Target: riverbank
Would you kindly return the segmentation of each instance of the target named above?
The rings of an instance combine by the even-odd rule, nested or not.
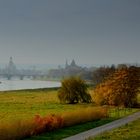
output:
[[[9,93],[22,92],[27,92],[25,91],[30,92],[36,92],[45,91],[43,92],[54,91],[60,89],[60,87],[50,87],[46,88],[42,88],[30,89],[22,89],[14,90],[4,91],[0,91],[0,95],[2,93]]]

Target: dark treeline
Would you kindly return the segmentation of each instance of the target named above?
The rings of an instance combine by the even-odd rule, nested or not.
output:
[[[135,67],[140,70],[140,67],[137,65],[130,65],[124,64],[120,64],[116,66],[115,65],[107,66],[102,66],[98,68],[94,71],[93,70],[92,77],[92,78],[94,86],[95,86],[103,82],[113,75],[117,70],[122,69],[133,67]]]
[[[112,64],[111,66],[106,66],[108,65],[97,67],[93,67],[89,68],[83,67],[77,65],[74,60],[73,60],[71,64],[69,66],[66,62],[66,64],[64,68],[60,67],[59,67],[56,69],[51,69],[49,72],[47,77],[51,79],[62,79],[72,76],[78,76],[82,78],[84,80],[88,81],[93,85],[95,86],[104,81],[114,73],[117,69],[128,68],[133,65],[127,64],[120,64],[116,65]],[[138,67],[140,67],[136,64],[132,66]]]

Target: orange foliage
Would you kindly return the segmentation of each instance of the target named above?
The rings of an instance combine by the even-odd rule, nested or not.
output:
[[[61,116],[57,115],[50,115],[43,117],[39,116],[41,115],[36,115],[33,120],[23,121],[19,121],[11,123],[0,124],[0,139],[3,140],[17,140],[36,135],[40,134],[44,132],[48,132],[53,130],[68,126],[71,126],[79,123],[83,123],[89,121],[91,121],[107,117],[108,116],[108,112],[106,108],[95,108],[95,107],[93,108],[82,109],[80,110],[62,114]]]
[[[95,90],[94,89],[93,99],[96,103],[102,105],[106,104],[113,105],[119,105],[123,106],[128,107],[134,106],[137,102],[137,94],[140,84],[139,72],[138,68],[134,67],[128,67],[130,68],[126,68],[118,69],[114,74],[114,75],[104,82],[97,86]]]
[[[34,119],[35,126],[36,126],[32,133],[35,134],[33,135],[39,134],[43,132],[47,132],[55,129],[61,128],[63,125],[63,119],[59,116],[54,115],[50,115],[45,117],[41,117],[40,115],[36,115]]]

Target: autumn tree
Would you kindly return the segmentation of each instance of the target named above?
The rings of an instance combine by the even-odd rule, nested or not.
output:
[[[140,85],[140,80],[139,69],[136,67],[130,66],[132,67],[126,68],[118,69],[109,79],[98,85],[94,91],[93,97],[95,102],[98,104],[103,105],[107,104],[108,105],[122,106],[127,107],[131,107],[137,104],[137,95]]]
[[[69,103],[72,104],[80,102],[84,103],[88,103],[91,102],[91,97],[89,93],[88,94],[87,86],[85,82],[85,81],[78,77],[72,77],[62,80],[62,85],[60,89],[58,94],[58,98],[59,98],[61,102],[65,103]]]

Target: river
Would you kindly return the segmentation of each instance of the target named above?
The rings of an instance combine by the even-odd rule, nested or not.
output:
[[[44,81],[32,80],[26,79],[28,80],[15,80],[17,79],[13,80],[1,80],[0,78],[1,83],[0,84],[0,91],[5,91],[14,90],[29,89],[33,89],[44,88],[59,87],[61,86],[61,83],[60,82],[50,81]]]

